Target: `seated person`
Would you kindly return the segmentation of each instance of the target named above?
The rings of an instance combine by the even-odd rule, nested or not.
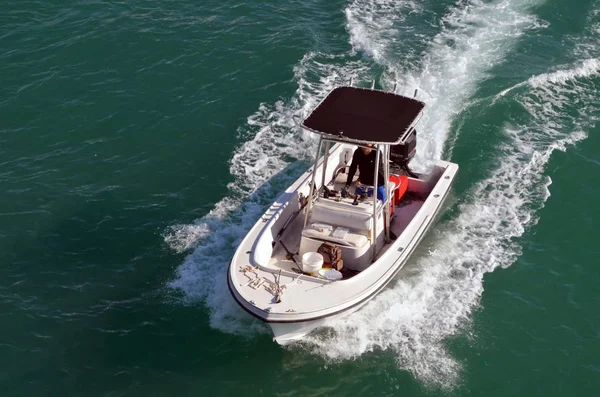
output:
[[[360,178],[356,183],[372,186],[376,186],[373,180],[374,176],[377,152],[372,149],[373,144],[368,144],[368,147],[362,147],[355,150],[349,171],[345,189],[349,187],[356,171],[358,167],[360,174]],[[383,202],[385,199],[385,186],[383,173],[383,163],[380,155],[380,160],[377,185],[377,198]],[[360,186],[356,188],[356,194],[360,195],[364,192]],[[368,194],[372,196],[372,189],[368,189]]]

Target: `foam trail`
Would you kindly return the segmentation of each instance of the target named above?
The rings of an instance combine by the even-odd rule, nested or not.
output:
[[[580,65],[572,69],[557,70],[557,71],[550,73],[546,73],[529,78],[528,80],[517,84],[502,91],[495,96],[493,100],[494,103],[513,90],[529,85],[533,87],[541,87],[546,85],[549,83],[562,84],[570,80],[577,79],[587,78],[595,76],[600,73],[600,59],[596,58],[583,60]]]
[[[581,65],[574,69],[565,71],[561,70],[553,73],[548,73],[533,77],[528,80],[529,84],[535,87],[540,87],[548,84],[546,83],[562,84],[571,80],[581,78],[585,78],[590,76],[597,75],[600,71],[600,59],[588,59],[583,61]]]
[[[388,53],[392,51],[395,40],[399,35],[400,26],[405,20],[408,13],[422,13],[422,5],[416,1],[408,0],[355,0],[345,11],[347,22],[347,26],[350,36],[350,42],[355,50],[364,53],[373,58],[376,62],[387,65],[389,61]]]
[[[403,81],[405,95],[412,95],[414,89],[419,89],[418,98],[427,103],[428,109],[420,123],[420,131],[430,135],[426,138],[420,140],[415,161],[422,170],[430,168],[436,160],[440,158],[444,149],[451,153],[452,145],[447,143],[452,121],[465,107],[477,88],[479,83],[488,77],[487,72],[490,68],[502,61],[505,55],[525,32],[541,28],[547,26],[528,11],[537,1],[516,1],[504,0],[496,2],[477,1],[458,2],[458,5],[442,19],[443,26],[442,31],[434,38],[429,51],[424,58],[421,70],[411,73],[407,76],[395,76],[396,80]]]
[[[600,57],[600,46],[598,45],[600,41],[600,1],[595,1],[590,8],[591,10],[586,22],[586,32],[585,39],[582,40],[582,37],[572,37],[572,41],[575,43],[576,49],[575,53],[582,58],[596,58]]]
[[[526,32],[547,26],[526,10],[539,1],[527,0],[516,2],[508,0],[485,2],[480,0],[460,1],[443,17],[441,31],[429,42],[427,51],[418,63],[406,56],[407,49],[395,49],[399,32],[404,33],[404,42],[416,41],[410,27],[401,32],[397,22],[402,20],[408,12],[420,12],[421,8],[410,1],[393,2],[383,1],[355,0],[346,11],[350,41],[356,50],[372,55],[375,60],[387,67],[383,83],[390,88],[398,82],[399,92],[411,97],[416,89],[420,90],[417,98],[427,103],[425,114],[419,124],[419,143],[416,157],[411,164],[419,171],[426,171],[441,157],[454,117],[462,111],[475,91],[479,82],[487,77],[486,70],[501,61],[514,42]],[[400,60],[397,54],[390,51],[399,51]],[[451,146],[446,148],[451,151]]]

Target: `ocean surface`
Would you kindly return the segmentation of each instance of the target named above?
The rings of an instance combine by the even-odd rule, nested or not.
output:
[[[0,20],[0,396],[598,396],[600,388],[600,124],[600,0],[298,0],[278,1],[184,0],[74,1],[4,0]],[[460,172],[443,214],[396,280],[361,311],[307,337],[302,343],[283,348],[274,343],[266,327],[237,307],[226,288],[226,268],[237,244],[270,203],[310,165],[317,138],[299,128],[299,121],[335,86],[353,81],[358,84],[413,94],[428,105],[420,123],[415,168],[424,172],[440,157],[460,164]]]

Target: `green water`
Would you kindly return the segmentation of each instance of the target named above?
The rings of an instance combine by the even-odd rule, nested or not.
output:
[[[41,2],[8,0],[0,19],[0,396],[97,396],[277,395],[530,396],[596,396],[600,387],[600,310],[597,237],[600,158],[600,4],[597,0],[559,1],[290,1],[286,2],[98,1]],[[283,348],[272,342],[267,329],[236,306],[225,287],[225,270],[237,244],[268,204],[307,168],[317,141],[296,125],[334,86],[350,80],[367,87],[374,78],[378,87],[413,94],[428,104],[420,126],[415,168],[425,170],[439,157],[458,163],[461,167],[444,215],[395,282],[359,312],[309,336],[303,343]]]

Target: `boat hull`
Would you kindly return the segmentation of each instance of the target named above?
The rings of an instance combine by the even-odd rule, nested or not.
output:
[[[321,318],[306,321],[283,323],[271,323],[267,322],[272,331],[274,341],[283,346],[288,345],[303,339],[307,335],[316,329],[332,325],[336,321],[350,315],[365,305],[369,301],[367,300],[362,302],[358,305],[347,309],[347,310]]]
[[[238,304],[251,315],[268,324],[277,343],[284,345],[301,339],[316,328],[323,327],[359,309],[382,290],[400,271],[436,219],[448,194],[458,168],[456,164],[439,161],[437,166],[436,180],[428,191],[428,195],[404,226],[404,232],[380,252],[377,260],[365,270],[350,279],[332,282],[305,275],[301,275],[273,265],[272,259],[277,247],[272,243],[286,222],[296,205],[290,205],[290,197],[295,197],[300,189],[308,185],[309,174],[304,175],[286,191],[257,223],[241,243],[229,266],[228,277],[228,286],[232,295]],[[270,285],[275,283],[286,287],[279,302],[268,288],[252,285],[254,277]],[[399,213],[406,213],[407,208],[401,208]]]

